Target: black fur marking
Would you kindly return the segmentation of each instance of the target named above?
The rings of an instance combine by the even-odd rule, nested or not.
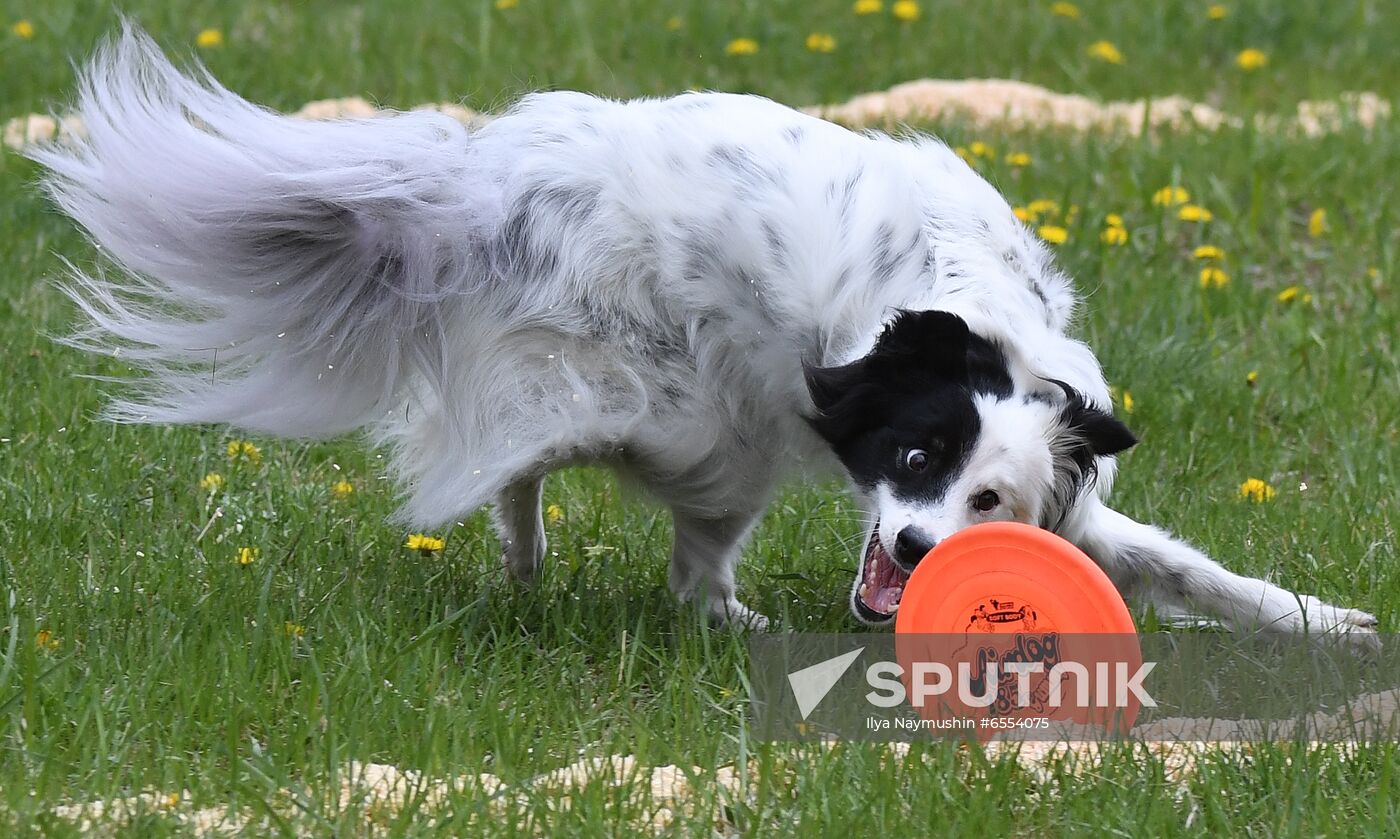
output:
[[[878,282],[883,282],[895,274],[901,266],[919,255],[922,236],[918,230],[904,248],[893,247],[894,227],[887,223],[881,225],[871,255],[872,279]]]
[[[779,183],[779,177],[773,169],[760,163],[749,150],[737,145],[726,144],[717,146],[710,151],[707,160],[712,167],[728,169],[744,183],[750,185],[775,185]]]
[[[849,231],[852,217],[856,191],[863,176],[863,166],[856,166],[844,181],[833,180],[827,185],[826,196],[828,202],[838,204],[839,222],[843,233]]]
[[[552,239],[536,235],[540,220],[548,218],[563,226],[583,225],[598,211],[599,199],[596,191],[556,184],[528,188],[522,192],[507,214],[499,234],[500,247],[509,271],[516,276],[547,276],[557,271],[560,263],[559,253]]]
[[[761,223],[761,229],[770,254],[774,262],[774,266],[780,270],[785,269],[789,263],[789,253],[785,242],[776,227],[765,218]]]
[[[988,394],[1004,398],[1013,392],[1004,352],[993,343],[970,332],[964,320],[951,313],[903,311],[891,322],[868,355],[845,366],[807,369],[807,383],[817,414],[808,421],[833,449],[857,483],[868,488],[883,481],[890,484],[899,497],[935,499],[941,497],[972,451],[982,427],[973,397]],[[915,448],[927,451],[931,466],[918,474],[904,466],[904,453]]]

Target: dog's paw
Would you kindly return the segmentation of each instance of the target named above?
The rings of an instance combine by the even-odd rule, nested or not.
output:
[[[1361,610],[1332,606],[1312,597],[1304,597],[1305,616],[1301,619],[1305,625],[1305,631],[1324,642],[1341,643],[1357,651],[1370,654],[1379,653],[1382,648],[1382,641],[1378,631],[1378,621],[1376,617]]]
[[[767,617],[745,606],[736,599],[731,598],[726,603],[711,605],[711,617],[715,625],[720,628],[764,632],[769,629],[770,621]]]

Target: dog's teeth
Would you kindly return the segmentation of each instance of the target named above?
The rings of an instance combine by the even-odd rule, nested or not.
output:
[[[864,583],[863,582],[858,591],[858,594],[863,598],[868,594],[869,590],[869,585]]]

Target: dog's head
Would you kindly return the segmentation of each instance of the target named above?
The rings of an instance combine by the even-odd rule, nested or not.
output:
[[[866,356],[843,366],[807,369],[807,385],[817,412],[810,422],[845,465],[875,518],[863,549],[852,596],[852,610],[864,623],[886,623],[894,617],[908,574],[935,544],[964,527],[987,521],[1020,521],[1055,530],[1095,474],[1095,457],[1117,453],[1136,443],[1134,435],[1107,411],[1090,404],[1070,386],[1052,379],[1041,380],[1044,388],[1018,391],[1001,348],[971,331],[959,316],[940,311],[899,312]]]

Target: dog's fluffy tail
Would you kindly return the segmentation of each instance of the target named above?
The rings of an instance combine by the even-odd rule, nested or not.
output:
[[[444,298],[469,291],[475,227],[488,215],[490,178],[471,177],[471,141],[465,129],[444,114],[418,113],[329,122],[299,120],[261,109],[223,88],[204,71],[182,76],[145,35],[130,28],[99,51],[82,76],[79,104],[88,136],[39,149],[31,155],[50,171],[45,184],[59,206],[83,226],[99,249],[121,269],[119,280],[75,272],[64,289],[87,316],[88,326],[67,340],[82,348],[117,353],[148,371],[130,395],[109,407],[110,417],[127,422],[219,422],[286,436],[319,436],[353,429],[388,411],[411,370],[431,376],[442,366],[440,311]]]

